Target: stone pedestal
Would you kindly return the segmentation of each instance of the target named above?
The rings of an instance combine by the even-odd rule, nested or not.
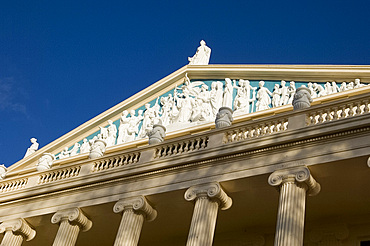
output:
[[[27,242],[28,241],[32,240],[35,236],[36,235],[36,231],[31,228],[27,222],[23,219],[16,219],[14,220],[6,221],[1,224],[0,227],[0,233],[6,232],[0,245],[1,246],[20,246],[25,238]]]
[[[121,200],[116,203],[113,209],[114,212],[117,213],[123,212],[121,221],[114,245],[117,246],[135,246],[138,244],[143,223],[145,219],[151,221],[155,219],[157,214],[156,210],[152,208],[143,196],[140,196]]]
[[[187,201],[191,201],[195,200],[195,205],[190,229],[187,242],[187,246],[208,246],[212,245],[217,216],[219,207],[220,209],[225,210],[231,207],[232,201],[223,190],[219,183],[214,182],[202,185],[195,186],[188,189],[185,194],[185,198]]]
[[[76,242],[80,230],[84,231],[88,231],[92,227],[92,223],[82,212],[79,208],[73,208],[71,209],[61,210],[54,214],[51,220],[52,223],[59,223],[59,228],[56,237],[54,241],[53,246],[74,246]]]
[[[305,212],[306,192],[310,195],[316,195],[320,190],[320,186],[311,175],[309,169],[304,166],[302,167],[297,167],[276,171],[270,175],[268,181],[270,185],[277,187],[280,191],[279,205],[274,246],[280,246],[293,245],[298,246],[303,244],[304,222]]]

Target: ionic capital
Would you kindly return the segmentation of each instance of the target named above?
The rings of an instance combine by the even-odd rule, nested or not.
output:
[[[125,210],[132,209],[137,212],[143,214],[146,219],[146,220],[151,221],[155,219],[157,215],[157,211],[154,209],[152,207],[147,201],[144,196],[136,196],[138,197],[127,198],[119,200],[114,206],[113,210],[115,213],[119,213]]]
[[[55,213],[52,218],[51,221],[53,223],[59,223],[64,220],[68,220],[70,224],[74,225],[78,225],[81,229],[84,232],[89,230],[92,226],[92,222],[85,216],[80,208],[72,208],[70,209],[62,210]]]
[[[210,183],[198,185],[191,187],[186,191],[184,196],[187,201],[192,201],[199,197],[203,197],[207,196],[208,198],[216,201],[219,203],[221,210],[225,210],[231,207],[232,203],[232,199],[227,195],[218,182],[212,182],[214,183]]]
[[[32,240],[35,236],[36,235],[36,231],[30,227],[30,225],[22,218],[18,219],[16,219],[3,222],[0,226],[0,233],[2,233],[6,231],[10,231],[11,230],[16,235],[21,235],[28,241]]]
[[[295,167],[276,171],[271,174],[268,179],[268,182],[271,186],[280,187],[281,184],[288,182],[294,182],[306,185],[308,194],[311,196],[313,196],[319,193],[321,189],[321,187],[319,183],[317,183],[310,173],[310,170],[305,166],[298,166],[300,167]]]

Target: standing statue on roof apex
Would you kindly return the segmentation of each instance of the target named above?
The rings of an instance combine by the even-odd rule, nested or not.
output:
[[[37,150],[38,150],[39,144],[38,142],[37,144],[37,139],[35,138],[31,138],[30,140],[32,144],[27,150],[27,152],[25,154],[24,158],[32,154]]]
[[[211,52],[211,50],[207,45],[206,47],[206,43],[204,40],[200,40],[200,45],[197,50],[195,55],[192,57],[188,57],[189,65],[208,65],[209,63],[210,56]]]

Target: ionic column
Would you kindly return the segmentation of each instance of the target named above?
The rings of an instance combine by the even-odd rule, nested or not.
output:
[[[274,246],[282,246],[293,245],[298,246],[303,244],[304,222],[305,212],[306,192],[311,196],[318,194],[320,190],[320,186],[311,175],[309,169],[304,166],[276,171],[271,174],[268,180],[269,184],[276,187],[280,190],[279,206],[278,211],[275,239]]]
[[[121,221],[115,241],[114,246],[136,246],[138,243],[144,220],[151,221],[155,219],[157,215],[157,211],[152,208],[146,200],[144,196],[140,196],[131,198],[119,200],[115,205],[113,209],[114,212],[117,213],[123,212]]]
[[[187,242],[187,246],[208,246],[212,245],[214,233],[217,217],[218,209],[225,210],[231,207],[232,203],[232,199],[225,193],[219,183],[215,182],[191,187],[185,193],[185,198],[187,201],[191,201],[195,200],[195,205],[189,233]]]
[[[27,242],[31,240],[35,237],[36,233],[25,220],[21,218],[3,222],[0,226],[0,233],[6,232],[0,245],[1,246],[20,246],[25,238]]]
[[[80,229],[84,232],[89,230],[92,226],[92,222],[82,213],[81,209],[77,208],[70,209],[62,210],[54,214],[51,220],[52,223],[59,223],[59,228],[56,237],[54,241],[53,246],[74,246],[76,242]]]

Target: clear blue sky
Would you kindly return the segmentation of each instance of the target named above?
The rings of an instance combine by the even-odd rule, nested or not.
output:
[[[42,147],[109,108],[188,63],[186,58],[193,55],[201,39],[205,40],[212,49],[210,64],[370,64],[370,16],[370,0],[337,1],[323,0],[266,1],[262,0],[244,1],[58,1],[1,1],[0,11],[0,164],[10,165],[21,159],[30,144],[29,139],[35,136]]]

